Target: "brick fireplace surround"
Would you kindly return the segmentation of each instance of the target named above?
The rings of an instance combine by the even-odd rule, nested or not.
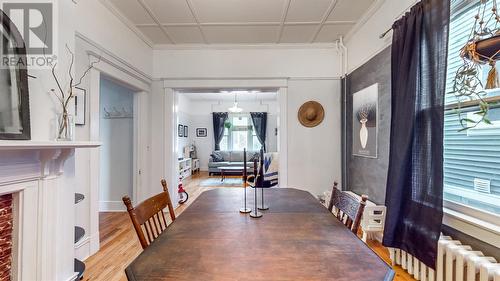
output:
[[[12,194],[7,194],[0,196],[0,281],[7,281],[11,279],[12,253],[12,228],[13,223],[12,208]]]

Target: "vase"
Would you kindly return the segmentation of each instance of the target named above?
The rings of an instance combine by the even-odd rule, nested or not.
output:
[[[74,139],[75,124],[74,117],[73,115],[66,113],[60,113],[62,114],[57,114],[56,119],[56,141],[73,141]]]
[[[367,144],[368,136],[368,130],[366,126],[367,119],[363,119],[361,121],[360,119],[361,126],[359,134],[359,136],[362,148],[365,149]]]

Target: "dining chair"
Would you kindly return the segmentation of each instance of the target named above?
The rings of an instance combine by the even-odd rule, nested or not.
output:
[[[356,198],[346,192],[342,191],[338,189],[338,184],[336,181],[332,189],[328,210],[332,212],[334,206],[336,212],[335,214],[336,218],[340,221],[347,227],[355,234],[357,234],[361,221],[361,220],[368,197],[367,195],[362,195],[360,201]]]
[[[166,181],[162,178],[161,183],[163,187],[163,192],[147,199],[139,204],[135,207],[132,206],[131,200],[128,196],[124,196],[122,199],[126,207],[140,242],[143,249],[147,248],[168,226],[166,218],[163,210],[168,207],[168,211],[170,215],[172,222],[176,219],[170,196],[168,190]]]

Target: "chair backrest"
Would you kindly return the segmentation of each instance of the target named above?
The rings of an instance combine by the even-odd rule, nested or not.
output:
[[[143,249],[147,248],[168,226],[166,218],[165,219],[164,209],[168,207],[168,209],[172,222],[175,220],[175,214],[168,190],[166,181],[162,178],[161,182],[164,191],[142,202],[133,208],[130,198],[126,195],[122,199],[126,207],[140,242]]]
[[[347,193],[339,190],[337,186],[339,183],[335,182],[332,190],[329,204],[328,209],[332,213],[334,206],[336,210],[335,216],[354,233],[357,234],[368,196],[364,195],[361,196],[361,201]]]

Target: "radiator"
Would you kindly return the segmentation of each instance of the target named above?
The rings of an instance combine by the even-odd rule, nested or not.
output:
[[[448,236],[441,236],[438,245],[438,249],[436,265],[436,271],[428,267],[417,259],[404,251],[398,249],[390,248],[389,253],[393,265],[399,265],[417,280],[428,281],[500,281],[500,264],[494,258],[484,256],[482,252],[476,251],[469,246],[463,245],[459,240],[454,240]]]

